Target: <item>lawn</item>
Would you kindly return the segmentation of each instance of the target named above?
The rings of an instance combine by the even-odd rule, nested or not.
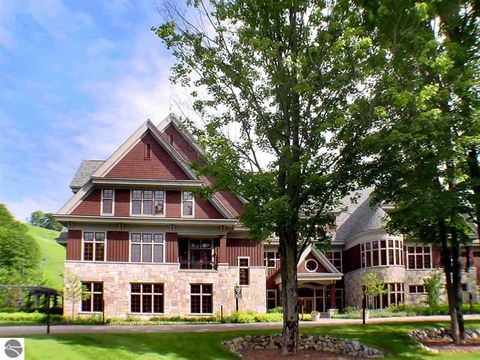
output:
[[[224,340],[248,334],[254,335],[261,334],[278,333],[278,330],[264,330],[260,331],[211,332],[203,333],[182,333],[154,334],[150,333],[118,334],[81,334],[29,336],[26,341],[26,359],[47,359],[51,360],[60,359],[100,359],[104,360],[133,359],[180,359],[191,360],[214,359],[237,359],[234,355],[228,352],[220,343]],[[301,333],[310,334],[325,334],[333,336],[353,338],[382,350],[386,355],[386,359],[458,359],[460,355],[462,360],[479,359],[480,353],[433,355],[422,350],[408,337],[407,332],[413,328],[420,328],[447,324],[443,323],[416,323],[414,324],[394,324],[316,327],[303,329]],[[480,322],[468,322],[466,327],[480,327]]]
[[[48,286],[52,287],[58,290],[63,289],[63,280],[62,276],[64,268],[65,252],[66,252],[65,247],[57,243],[55,239],[59,237],[59,232],[38,227],[27,224],[28,232],[36,241],[40,248],[41,257],[46,259],[43,267],[43,277],[46,281]]]

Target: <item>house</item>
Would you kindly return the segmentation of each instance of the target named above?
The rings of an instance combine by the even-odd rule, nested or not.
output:
[[[65,272],[76,275],[88,296],[76,304],[65,302],[63,311],[87,316],[103,311],[107,318],[166,316],[197,316],[210,315],[222,310],[227,314],[237,309],[234,289],[241,289],[241,297],[238,301],[238,310],[261,312],[280,305],[281,279],[279,273],[278,242],[259,243],[249,237],[248,230],[236,220],[244,205],[244,200],[228,192],[218,192],[207,200],[194,197],[194,190],[209,184],[213,179],[198,176],[189,165],[203,151],[190,133],[184,129],[175,115],[170,115],[158,126],[147,120],[106,160],[86,160],[82,162],[71,183],[73,195],[54,217],[69,229],[61,238],[67,249]],[[423,245],[404,243],[402,237],[389,235],[384,229],[384,218],[389,210],[380,204],[372,209],[369,205],[369,192],[365,191],[356,204],[348,202],[336,214],[337,226],[330,251],[322,253],[312,246],[307,247],[301,255],[298,265],[299,296],[303,312],[320,311],[360,305],[362,278],[366,272],[375,271],[384,277],[390,292],[376,301],[376,306],[382,307],[401,302],[419,302],[425,297],[422,281],[441,262],[438,249]],[[473,291],[477,285],[480,251],[477,244],[466,255],[465,290]]]

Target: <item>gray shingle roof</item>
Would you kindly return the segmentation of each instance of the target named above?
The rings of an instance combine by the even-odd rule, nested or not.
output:
[[[340,215],[344,216],[344,220],[338,227],[335,236],[335,240],[340,241],[347,241],[353,236],[361,232],[374,229],[384,228],[386,223],[385,220],[387,213],[377,204],[373,207],[370,206],[371,196],[370,198],[371,189],[365,189],[361,194],[356,204],[350,204],[345,212]]]
[[[83,160],[80,165],[75,174],[71,182],[70,187],[73,189],[78,189],[87,183],[91,176],[104,162],[104,160]]]

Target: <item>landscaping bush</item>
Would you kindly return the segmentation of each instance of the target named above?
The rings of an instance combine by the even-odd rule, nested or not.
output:
[[[267,313],[283,313],[283,307],[279,306],[276,307],[271,309],[269,309],[268,308]]]

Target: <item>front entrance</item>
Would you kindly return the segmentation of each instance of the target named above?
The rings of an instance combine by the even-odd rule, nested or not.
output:
[[[298,289],[298,296],[300,308],[300,313],[311,313],[312,311],[325,312],[326,308],[325,290],[324,286],[315,287],[303,287]]]

